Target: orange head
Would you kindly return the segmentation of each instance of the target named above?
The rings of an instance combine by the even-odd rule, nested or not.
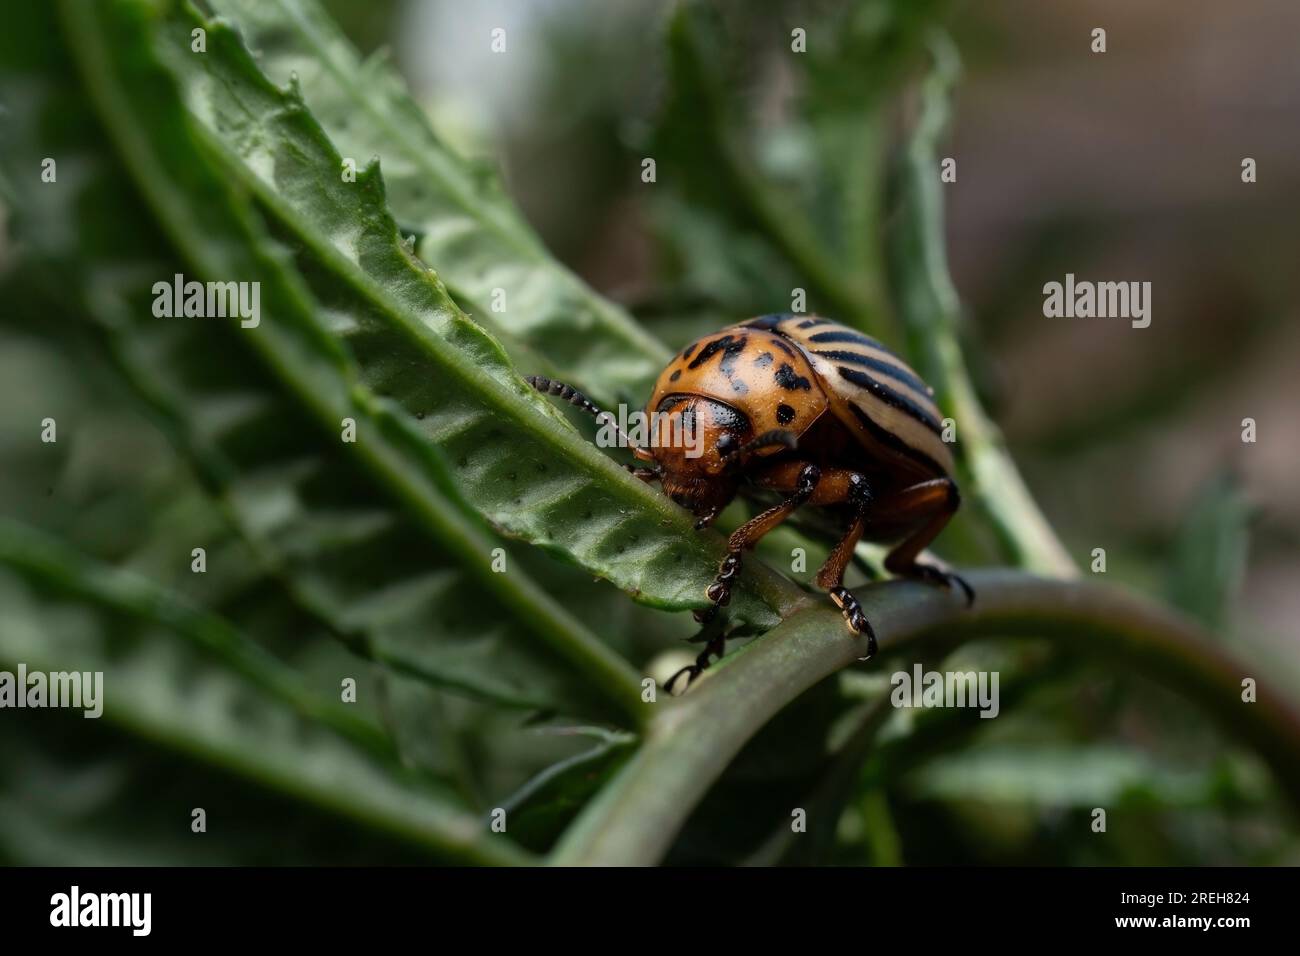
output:
[[[736,463],[738,451],[751,436],[751,426],[747,417],[727,404],[701,396],[677,394],[665,397],[656,409],[648,412],[649,448],[635,448],[636,457],[655,463],[665,492],[676,502],[700,517],[712,517],[734,497],[740,481]]]

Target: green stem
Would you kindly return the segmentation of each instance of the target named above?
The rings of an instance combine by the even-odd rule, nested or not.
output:
[[[905,153],[899,183],[897,227],[890,232],[888,244],[890,278],[911,355],[917,359],[923,376],[934,386],[938,403],[958,423],[957,451],[980,509],[988,518],[1009,559],[1018,566],[1046,574],[1070,578],[1077,573],[1075,564],[1042,514],[1013,463],[1000,432],[982,408],[965,365],[959,343],[960,302],[948,269],[943,231],[943,198],[937,147],[949,124],[949,94],[961,68],[955,48],[945,35],[937,34],[932,44],[935,66],[922,85],[920,116]]]
[[[1242,702],[1241,679],[1256,676],[1219,652],[1196,626],[1155,604],[1118,589],[1077,581],[1045,579],[1010,570],[974,571],[967,576],[978,595],[974,608],[966,609],[955,596],[918,583],[895,581],[865,590],[861,596],[867,616],[876,622],[882,652],[913,654],[948,649],[970,639],[1043,636],[1143,674],[1193,699],[1267,762],[1292,802],[1300,808],[1300,715],[1268,688],[1258,687],[1256,703]],[[799,611],[778,628],[735,653],[684,697],[665,702],[649,725],[640,751],[584,812],[565,835],[551,859],[560,864],[648,865],[662,859],[690,812],[744,744],[776,713],[817,682],[863,656],[866,641],[847,637],[839,614],[822,606]]]

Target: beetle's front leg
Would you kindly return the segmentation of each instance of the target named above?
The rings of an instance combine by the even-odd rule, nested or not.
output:
[[[728,553],[721,563],[715,580],[706,590],[706,595],[712,603],[711,607],[695,612],[695,619],[703,624],[713,619],[718,608],[730,602],[732,586],[741,569],[743,551],[756,545],[762,537],[778,526],[798,508],[814,496],[821,474],[820,469],[811,463],[787,462],[780,466],[784,468],[798,467],[798,473],[794,489],[785,500],[754,517],[739,528],[729,537]]]
[[[703,530],[711,526],[723,509],[723,506],[715,506],[703,515],[698,517],[694,525],[695,530]]]
[[[686,674],[686,682],[685,687],[689,688],[696,678],[711,665],[710,657],[716,656],[720,660],[725,653],[726,635],[723,629],[720,625],[714,634],[706,638],[702,635],[699,639],[707,641],[705,648],[697,657],[694,663],[682,668],[672,675],[665,683],[665,690],[671,694],[676,683],[682,676]],[[704,633],[708,631],[707,626]]]

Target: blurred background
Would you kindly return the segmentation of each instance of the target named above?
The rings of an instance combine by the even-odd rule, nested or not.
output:
[[[1300,697],[1300,496],[1296,492],[1300,396],[1300,123],[1300,5],[1284,0],[1237,3],[915,3],[886,16],[883,4],[810,3],[716,4],[719,43],[703,51],[720,99],[705,106],[698,66],[665,39],[667,2],[575,0],[329,0],[326,5],[364,53],[387,48],[438,131],[459,150],[493,165],[552,253],[673,346],[747,315],[786,310],[802,273],[735,194],[737,171],[725,164],[707,123],[721,115],[744,166],[812,212],[852,300],[879,317],[881,336],[896,344],[881,250],[892,219],[883,187],[916,114],[913,81],[924,72],[926,29],[946,22],[962,61],[945,155],[957,158],[957,182],[944,185],[948,260],[963,307],[967,355],[981,395],[1045,513],[1081,566],[1104,547],[1108,578],[1176,604],[1208,626],[1227,650]],[[1036,687],[1013,714],[926,762],[884,748],[853,776],[860,793],[839,817],[831,859],[848,863],[1300,863],[1300,841],[1261,764],[1226,744],[1206,719],[1158,689],[1076,661],[1062,680]],[[57,757],[40,736],[4,744],[34,772],[10,773],[0,806],[11,813],[10,858],[62,853],[55,832],[83,826],[96,789],[171,772],[163,757],[133,742],[119,761],[97,767],[72,734]],[[677,863],[762,858],[771,820],[752,808],[755,787],[784,807],[808,784],[796,761],[799,728],[823,720],[824,695],[812,694],[751,745],[691,823],[673,857]],[[99,388],[23,344],[0,353],[0,423],[13,434],[51,401],[74,405]],[[1141,331],[1120,320],[1044,319],[1042,286],[1070,274],[1099,281],[1150,281],[1153,323]],[[232,860],[350,862],[348,835],[311,818],[268,860],[264,840],[288,805],[249,818]],[[167,458],[157,434],[122,424],[113,453],[89,451],[60,479],[93,503],[106,471]],[[169,466],[159,465],[152,500],[138,501],[142,521],[165,500],[173,521],[216,520],[168,484]],[[1100,845],[1085,836],[1087,811],[1100,803],[1128,809],[1119,840]],[[633,643],[662,648],[659,618],[639,609],[614,612]],[[517,743],[503,789],[553,757]],[[101,859],[118,859],[114,840],[148,846],[147,825],[102,832]],[[31,486],[0,478],[3,499],[29,518],[44,506],[22,499]],[[861,186],[857,209],[882,229],[855,233],[839,200]],[[790,69],[790,30],[808,30],[810,69]],[[371,846],[359,861],[418,859],[408,846]],[[337,647],[326,645],[299,662],[332,673]],[[809,121],[814,111],[870,117],[859,126]],[[290,614],[252,589],[245,613]],[[76,517],[47,514],[45,524],[95,526],[91,505]],[[847,16],[862,44],[831,42]],[[834,296],[813,294],[808,308],[835,316]],[[507,53],[493,54],[486,37],[503,27]],[[1258,442],[1241,442],[1244,417],[1258,422]],[[1107,52],[1091,52],[1093,28],[1107,30]],[[1258,182],[1242,183],[1244,157],[1257,161]],[[656,182],[642,182],[644,158],[656,159]],[[852,696],[860,675],[846,675],[839,692]],[[464,704],[463,723],[487,719]]]

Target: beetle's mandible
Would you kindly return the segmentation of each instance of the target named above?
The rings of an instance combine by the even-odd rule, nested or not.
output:
[[[781,500],[742,525],[729,537],[728,552],[706,594],[712,605],[695,616],[707,624],[729,600],[745,551],[802,507],[822,509],[845,530],[815,579],[840,609],[850,630],[868,636],[868,654],[876,653],[876,637],[855,596],[842,583],[858,540],[896,543],[884,562],[889,572],[961,588],[970,604],[975,595],[959,576],[917,559],[960,507],[950,448],[942,439],[941,419],[930,389],[905,362],[875,339],[830,320],[810,315],[772,314],[729,327],[690,343],[662,372],[645,409],[653,424],[649,446],[631,448],[646,466],[632,469],[640,478],[660,481],[666,494],[697,516],[696,528],[706,528],[746,484],[780,494]],[[605,414],[570,386],[535,376],[528,381],[540,391],[559,396],[599,417]],[[681,671],[692,681],[724,647],[719,632],[692,666]],[[688,433],[703,441],[683,441]]]

